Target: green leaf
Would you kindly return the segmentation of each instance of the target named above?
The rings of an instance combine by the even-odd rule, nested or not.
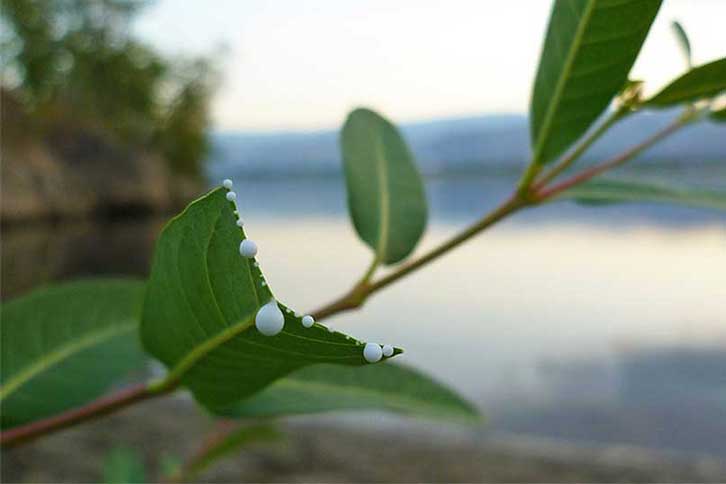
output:
[[[329,365],[317,365],[302,369],[276,382],[260,393],[227,409],[224,414],[231,417],[270,417],[275,416],[351,410],[384,410],[414,416],[470,421],[477,421],[480,417],[476,408],[447,387],[418,371],[399,364],[388,363],[360,368],[351,368]]]
[[[374,251],[377,261],[386,264],[393,264],[406,258],[414,249],[425,229],[427,217],[427,207],[422,179],[414,163],[412,155],[401,135],[393,125],[375,112],[361,108],[353,111],[348,117],[342,131],[341,144],[348,199],[349,212],[358,235]]]
[[[284,314],[284,330],[275,336],[265,336],[256,329],[254,319],[259,309],[274,298],[255,259],[240,256],[238,248],[246,233],[236,225],[233,203],[226,200],[224,189],[218,188],[190,204],[183,213],[171,220],[163,230],[157,243],[143,308],[141,327],[142,340],[146,349],[171,369],[166,382],[179,380],[191,390],[197,400],[213,412],[252,394],[295,369],[314,363],[332,363],[365,366],[362,342],[337,332],[332,332],[320,324],[305,329],[299,317],[283,305],[279,305]],[[151,388],[164,387],[163,382]]]
[[[146,482],[145,469],[144,463],[137,451],[124,447],[116,447],[108,455],[104,463],[104,483],[110,484],[142,483]]]
[[[282,435],[276,428],[268,424],[259,424],[261,425],[243,426],[232,430],[226,433],[216,442],[206,449],[204,453],[196,458],[184,469],[182,469],[184,481],[194,481],[197,476],[218,460],[226,457],[230,457],[238,454],[241,449],[252,444],[276,441],[280,439]]]
[[[618,180],[594,180],[582,185],[574,187],[564,192],[562,198],[573,199],[582,204],[605,204],[625,202],[650,202],[667,203],[722,210],[726,210],[726,191],[721,191],[676,187],[636,181]]]
[[[713,111],[709,114],[709,116],[712,121],[721,122],[726,122],[726,108],[721,108],[721,109]]]
[[[645,105],[653,107],[668,107],[676,104],[714,97],[722,92],[726,91],[726,57],[692,69],[671,83],[650,99],[644,102]]]
[[[141,367],[147,361],[139,345],[137,329],[144,286],[142,282],[126,280],[88,280],[43,288],[1,306],[2,365],[0,372],[3,428],[18,425],[54,414],[83,404],[107,391],[110,386],[133,370]]]
[[[692,55],[690,42],[688,37],[684,29],[681,24],[677,21],[673,21],[671,25],[675,35],[678,43],[684,55],[686,62],[687,67],[690,69],[692,66]]]
[[[661,4],[661,0],[556,0],[551,15],[533,91],[530,109],[530,126],[534,164],[544,164],[553,160],[581,136],[607,107],[612,99],[625,85],[629,73]]]

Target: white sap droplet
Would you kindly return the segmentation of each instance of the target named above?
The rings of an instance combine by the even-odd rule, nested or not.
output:
[[[366,343],[366,344],[363,350],[363,354],[364,358],[367,362],[374,363],[380,361],[382,357],[382,350],[380,345],[373,343]]]
[[[248,239],[244,239],[241,243],[239,247],[239,251],[241,256],[248,258],[252,258],[256,256],[258,250],[256,244],[252,240]]]
[[[230,179],[224,179],[222,185],[223,183],[224,188],[228,189],[228,190],[232,188],[233,184],[233,181]]]
[[[244,222],[240,219],[238,219],[236,223],[238,227],[242,227],[244,226]]]
[[[383,356],[388,357],[392,356],[394,352],[394,348],[390,345],[384,345],[382,349]]]
[[[229,201],[235,201],[236,199],[236,193],[232,191],[231,191],[226,194],[226,199]]]
[[[302,319],[302,324],[305,328],[309,328],[313,326],[314,322],[314,318],[313,317],[309,315],[305,315]]]
[[[284,316],[280,310],[275,300],[272,300],[260,308],[257,313],[255,319],[255,326],[259,332],[266,336],[273,336],[281,332],[284,326]]]

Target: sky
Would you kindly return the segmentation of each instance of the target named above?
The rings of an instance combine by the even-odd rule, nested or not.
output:
[[[349,110],[360,105],[374,108],[397,122],[494,113],[525,113],[552,2],[545,0],[363,0],[265,0],[158,0],[135,22],[135,33],[170,55],[211,54],[217,58],[221,71],[220,84],[212,105],[212,122],[217,130],[244,130],[319,129],[340,126]],[[647,80],[647,90],[655,91],[685,68],[669,23],[678,18],[690,36],[695,65],[726,55],[726,0],[665,0],[630,77]]]

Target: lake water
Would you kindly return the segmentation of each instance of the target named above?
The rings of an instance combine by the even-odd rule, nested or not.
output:
[[[329,323],[362,339],[395,344],[407,350],[401,360],[430,372],[481,406],[490,420],[490,431],[523,433],[592,442],[623,442],[660,448],[726,454],[726,215],[715,211],[648,205],[579,206],[561,202],[519,213],[439,260],[373,296],[362,310],[336,316]],[[235,181],[247,233],[260,247],[259,260],[279,299],[302,311],[310,310],[341,294],[364,272],[371,254],[356,236],[348,220],[341,179]],[[42,281],[95,273],[144,273],[161,220],[90,225],[17,229],[4,233],[3,278],[5,293],[18,293]],[[417,253],[422,253],[478,218],[506,195],[513,179],[471,176],[427,181],[431,221]]]

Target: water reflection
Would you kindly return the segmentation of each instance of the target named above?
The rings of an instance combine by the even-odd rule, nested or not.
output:
[[[396,344],[406,348],[405,360],[432,373],[487,409],[492,429],[531,433],[592,441],[611,441],[708,452],[726,452],[726,382],[723,378],[726,358],[726,217],[718,212],[630,204],[588,209],[569,204],[555,204],[519,215],[368,301],[363,311],[337,316],[334,324],[362,338]],[[338,180],[300,180],[288,182],[238,182],[237,192],[249,233],[260,246],[259,259],[276,294],[291,306],[309,310],[339,294],[366,269],[371,254],[357,239],[347,220],[342,187]],[[110,222],[102,225],[66,224],[50,227],[29,227],[4,231],[2,269],[4,298],[43,282],[90,274],[144,274],[161,220]],[[490,205],[505,194],[510,181],[470,178],[430,181],[431,222],[419,254],[484,212],[481,200]]]

